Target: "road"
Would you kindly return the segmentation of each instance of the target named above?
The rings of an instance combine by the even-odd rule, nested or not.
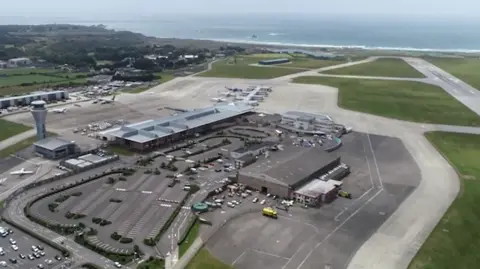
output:
[[[78,244],[71,238],[64,237],[29,220],[24,214],[23,210],[27,203],[31,200],[47,191],[52,187],[59,184],[54,182],[55,183],[47,184],[40,188],[36,188],[23,193],[12,201],[7,209],[5,210],[4,215],[16,223],[34,232],[43,237],[56,242],[64,241],[64,245],[72,254],[72,259],[77,261],[90,262],[101,266],[104,268],[115,268],[115,267],[112,261]],[[37,173],[34,180],[38,180],[42,178],[42,173]],[[65,180],[62,182],[74,182],[77,177]],[[123,266],[123,268],[130,268],[127,266]]]

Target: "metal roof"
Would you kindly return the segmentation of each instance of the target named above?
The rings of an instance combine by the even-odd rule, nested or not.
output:
[[[270,154],[268,158],[259,160],[255,163],[244,168],[240,172],[241,175],[252,176],[267,179],[275,179],[275,183],[279,181],[290,186],[294,186],[299,182],[331,163],[337,160],[339,157],[334,154],[328,153],[319,147],[314,147],[307,149],[299,147],[289,147],[289,150],[285,149],[284,151]]]
[[[62,147],[67,146],[73,144],[73,142],[69,141],[56,137],[48,137],[44,139],[36,142],[35,141],[34,145],[49,150],[53,151]]]
[[[41,92],[33,93],[28,95],[14,96],[2,98],[1,97],[0,102],[5,101],[16,100],[20,99],[29,98],[41,97],[46,96],[50,94],[54,94],[65,93],[65,91],[52,91],[48,92]]]
[[[295,192],[302,195],[310,197],[317,197],[320,195],[326,194],[330,192],[335,189],[335,186],[333,182],[327,182],[320,180],[316,179],[296,190]]]
[[[102,132],[103,135],[108,135],[140,143],[143,143],[151,141],[190,129],[198,127],[225,119],[244,114],[253,110],[252,107],[242,104],[232,104],[218,105],[206,108],[189,111],[172,116],[125,125],[119,128],[115,128]]]

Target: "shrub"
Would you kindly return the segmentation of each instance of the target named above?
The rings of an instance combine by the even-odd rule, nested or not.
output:
[[[98,231],[96,229],[90,228],[88,232],[87,233],[88,236],[94,236],[98,234]]]
[[[121,177],[120,176],[118,180],[121,181],[127,181],[127,178],[122,176]]]
[[[156,245],[153,239],[154,238],[145,238],[143,241],[144,244],[148,246],[154,246]]]
[[[87,215],[83,214],[74,214],[73,219],[80,219],[85,217]]]
[[[94,217],[93,219],[92,217],[92,222],[96,224],[98,224],[103,220],[100,218]]]
[[[82,195],[82,192],[74,192],[76,193],[72,193],[71,196],[77,196],[77,197]]]
[[[121,238],[121,234],[120,236],[117,232],[113,232],[115,233],[112,233],[110,237],[114,240],[117,241]]]
[[[124,237],[120,239],[119,242],[123,244],[127,244],[133,242],[133,239],[132,238],[128,238]]]
[[[74,214],[70,212],[67,212],[65,215],[66,218],[69,219],[73,218],[74,216]]]
[[[99,223],[100,225],[101,226],[105,226],[111,224],[112,222],[107,220],[103,220]]]

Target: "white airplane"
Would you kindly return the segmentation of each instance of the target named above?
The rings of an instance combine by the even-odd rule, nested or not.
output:
[[[11,175],[19,175],[31,174],[35,173],[32,171],[28,171],[23,168],[21,170],[17,170],[17,171],[10,172]]]
[[[220,92],[219,94],[225,97],[229,97],[233,95],[231,92]]]
[[[115,100],[116,95],[113,95],[112,99],[100,98],[96,100],[100,101],[100,104],[104,104],[113,103]]]
[[[53,109],[53,112],[56,113],[64,113],[68,110],[66,108],[62,108],[60,109]]]
[[[3,178],[1,179],[0,180],[0,185],[4,185],[3,184],[7,179],[8,178]]]
[[[223,98],[212,98],[211,100],[215,102],[226,102],[227,100]]]

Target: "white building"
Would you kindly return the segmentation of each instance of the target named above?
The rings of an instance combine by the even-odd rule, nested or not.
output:
[[[33,62],[28,58],[14,58],[9,60],[8,63],[13,66],[26,66],[31,64]]]
[[[296,202],[299,203],[311,206],[317,206],[323,203],[329,203],[333,201],[336,197],[338,192],[338,189],[334,183],[335,182],[327,182],[320,180],[316,179],[303,186],[294,192],[293,197]]]

